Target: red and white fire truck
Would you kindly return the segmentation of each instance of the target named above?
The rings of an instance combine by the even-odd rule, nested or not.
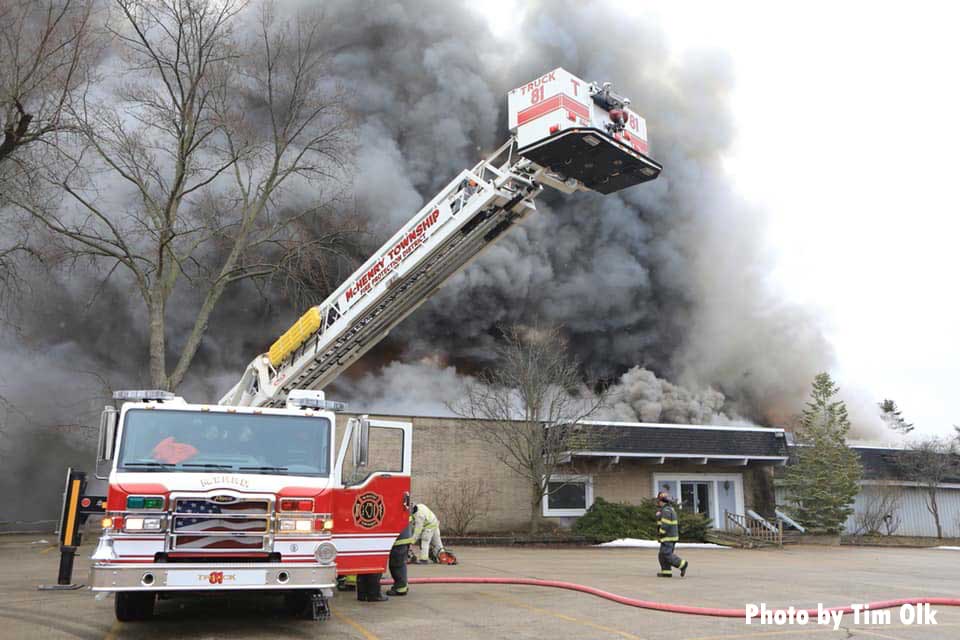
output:
[[[120,408],[107,407],[102,416],[98,456],[108,484],[101,536],[93,558],[90,583],[95,592],[114,592],[117,619],[128,621],[150,617],[158,594],[243,590],[282,592],[294,609],[311,610],[315,618],[325,618],[338,575],[383,573],[394,540],[408,523],[412,435],[410,424],[361,418],[348,420],[344,433],[337,435],[335,411],[342,408],[319,391],[385,336],[451,276],[536,208],[533,202],[546,185],[569,194],[577,190],[609,193],[658,177],[662,167],[648,157],[645,121],[607,84],[587,83],[560,68],[508,93],[511,139],[482,163],[460,173],[321,304],[310,309],[264,353],[253,360],[235,386],[216,404],[193,404],[164,391],[117,392]]]

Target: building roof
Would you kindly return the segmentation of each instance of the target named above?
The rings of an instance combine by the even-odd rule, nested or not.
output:
[[[911,483],[914,479],[908,477],[901,462],[911,455],[912,450],[904,446],[895,446],[858,443],[847,445],[858,454],[863,470],[862,479],[868,481],[893,481],[899,483]],[[942,484],[960,484],[960,456],[957,456],[956,474],[950,474],[942,479]],[[786,470],[781,469],[776,472],[778,477],[782,477]],[[795,455],[791,455],[790,464],[796,463]]]
[[[689,459],[704,463],[711,461],[733,460],[745,465],[750,462],[764,462],[782,463],[787,460],[788,454],[785,432],[781,429],[756,427],[676,425],[590,421],[582,424],[571,440],[571,456],[597,456],[678,459]]]
[[[857,452],[863,467],[863,478],[871,480],[908,480],[900,463],[904,457],[909,457],[911,453],[910,449],[887,447],[863,446],[853,445],[852,449]],[[957,465],[958,472],[942,479],[946,483],[960,483],[960,460]]]

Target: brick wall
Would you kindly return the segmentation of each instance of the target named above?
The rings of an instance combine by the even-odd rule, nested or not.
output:
[[[499,462],[490,447],[477,439],[472,429],[460,419],[377,415],[370,417],[413,423],[412,461],[413,469],[411,494],[414,501],[431,505],[437,485],[452,480],[486,484],[491,492],[492,508],[471,527],[477,531],[489,532],[506,531],[525,531],[529,525],[531,491],[521,477]],[[342,432],[349,415],[338,415],[338,434]]]
[[[413,423],[413,461],[412,496],[415,501],[432,505],[436,487],[442,483],[455,482],[483,483],[489,489],[492,499],[490,508],[471,529],[482,532],[520,532],[528,530],[530,514],[530,490],[523,478],[510,470],[498,460],[490,446],[477,438],[474,426],[454,418],[443,418],[378,415],[370,417]],[[590,474],[593,478],[594,496],[613,502],[635,503],[653,495],[653,473],[741,473],[743,478],[744,503],[747,508],[757,507],[756,497],[765,494],[757,484],[769,483],[772,491],[772,476],[768,469],[714,464],[702,465],[666,463],[653,465],[622,457],[617,465],[605,460],[592,460],[562,469],[562,473]],[[551,518],[545,522],[563,526],[571,525],[572,519]],[[342,432],[350,415],[338,415],[338,438]]]

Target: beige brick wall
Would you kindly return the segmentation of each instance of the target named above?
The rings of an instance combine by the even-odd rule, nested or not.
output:
[[[414,501],[430,505],[436,485],[450,480],[483,483],[490,488],[492,508],[471,527],[482,532],[505,531],[525,531],[529,525],[531,492],[521,477],[499,462],[490,447],[479,440],[473,431],[464,421],[450,418],[441,418],[378,415],[370,417],[413,423],[412,464],[413,468],[411,493]],[[349,415],[338,415],[338,434],[342,432]]]
[[[528,530],[530,514],[530,490],[525,481],[499,461],[490,446],[478,439],[473,426],[454,418],[441,418],[377,415],[370,417],[413,423],[413,460],[412,495],[414,500],[430,505],[436,486],[443,482],[460,481],[485,484],[492,494],[492,507],[471,527],[477,532],[520,532]],[[653,473],[741,473],[743,478],[744,504],[748,509],[755,505],[756,483],[773,482],[769,469],[725,465],[653,464],[622,458],[620,463],[611,465],[609,461],[589,461],[562,469],[562,473],[590,474],[593,478],[595,496],[614,502],[637,503],[644,498],[653,496]],[[350,414],[341,414],[338,418],[338,447],[340,438]],[[559,525],[570,525],[571,519],[550,519],[546,521]]]

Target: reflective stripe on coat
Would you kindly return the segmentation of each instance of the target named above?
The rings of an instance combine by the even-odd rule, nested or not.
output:
[[[679,540],[678,521],[676,513],[671,505],[667,504],[660,509],[658,521],[658,540],[661,542],[675,542]]]

